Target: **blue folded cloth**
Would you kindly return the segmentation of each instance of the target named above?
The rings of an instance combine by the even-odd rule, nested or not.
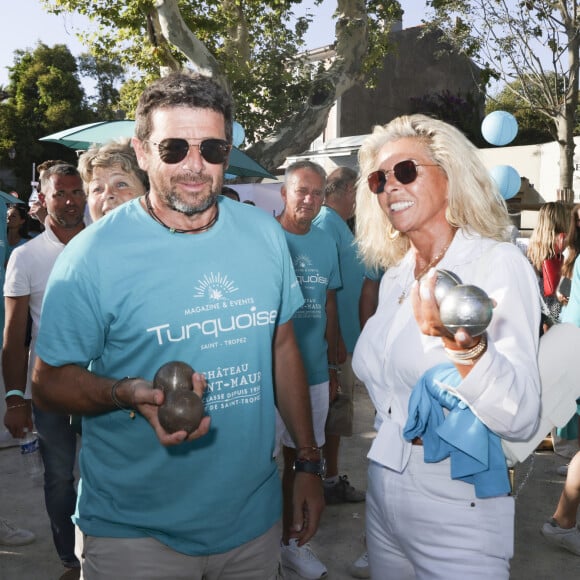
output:
[[[504,495],[511,491],[506,461],[501,444],[501,439],[479,420],[467,405],[456,396],[439,385],[442,383],[452,387],[458,387],[462,379],[452,363],[443,363],[432,368],[425,372],[414,387],[410,397],[408,408],[408,418],[402,434],[409,441],[416,437],[421,437],[424,449],[424,460],[429,463],[438,462],[450,456],[451,478],[461,480],[474,485],[476,497],[483,498]],[[446,417],[443,408],[449,409]]]

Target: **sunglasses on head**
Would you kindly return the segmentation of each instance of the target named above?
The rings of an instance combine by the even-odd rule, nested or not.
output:
[[[160,159],[167,164],[175,164],[180,162],[186,158],[190,147],[197,147],[202,158],[210,164],[221,164],[225,162],[231,149],[231,145],[224,140],[212,138],[203,140],[198,144],[190,144],[186,139],[176,138],[167,138],[158,143],[150,141],[151,144],[157,147]]]
[[[383,192],[388,179],[389,173],[393,173],[398,182],[405,185],[414,182],[418,176],[417,167],[434,167],[438,165],[434,164],[418,164],[412,160],[404,160],[395,164],[391,170],[378,170],[369,174],[367,178],[369,188],[372,193],[379,194]]]

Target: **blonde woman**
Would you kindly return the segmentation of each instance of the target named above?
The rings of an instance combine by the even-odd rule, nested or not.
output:
[[[386,269],[380,285],[378,310],[364,326],[353,356],[353,370],[365,384],[377,411],[376,426],[378,432],[370,451],[366,513],[366,532],[371,578],[384,580],[441,579],[458,578],[508,580],[514,533],[514,501],[510,495],[504,454],[492,476],[494,492],[451,474],[450,458],[426,462],[428,446],[424,436],[409,437],[409,400],[427,371],[446,372],[455,388],[444,382],[437,383],[441,394],[461,403],[495,438],[528,439],[537,429],[540,406],[540,384],[536,357],[540,316],[538,287],[532,268],[518,249],[504,239],[510,225],[506,207],[479,158],[476,149],[455,127],[422,115],[399,117],[383,127],[376,127],[359,150],[361,177],[357,193],[357,242],[367,267]],[[454,271],[466,283],[482,287],[496,302],[493,319],[483,336],[471,336],[463,328],[452,334],[442,324],[434,297],[435,267]]]
[[[566,236],[569,228],[570,220],[569,209],[561,202],[548,202],[540,207],[536,224],[529,241],[527,255],[538,277],[542,296],[549,310],[553,322],[559,321],[561,306],[555,290],[559,280],[559,271],[557,278],[551,278],[549,282],[544,279],[544,263],[556,257],[561,257],[565,246]],[[545,291],[546,287],[553,287],[553,290]]]
[[[135,153],[129,139],[119,139],[100,145],[93,145],[80,156],[78,166],[87,196],[87,203],[90,215],[93,222],[98,220],[115,208],[131,199],[145,195],[149,186],[147,174],[139,167]]]

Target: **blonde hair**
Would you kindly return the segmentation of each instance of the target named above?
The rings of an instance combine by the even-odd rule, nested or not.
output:
[[[377,169],[377,157],[380,150],[385,144],[407,138],[417,139],[425,148],[428,155],[445,173],[448,181],[448,206],[446,210],[446,219],[451,226],[478,233],[482,236],[502,241],[507,240],[511,223],[505,202],[479,157],[477,149],[458,129],[446,123],[420,114],[397,117],[385,126],[376,126],[371,134],[364,141],[359,151],[360,177],[357,188],[356,215],[356,239],[361,257],[368,268],[385,269],[398,263],[411,246],[407,235],[396,231],[380,207],[378,196],[370,191],[367,181],[368,174]]]
[[[109,168],[113,166],[119,166],[125,172],[129,174],[134,174],[143,184],[146,190],[149,186],[147,174],[139,167],[135,152],[131,144],[130,139],[123,138],[108,142],[102,145],[94,144],[79,157],[78,166],[79,172],[83,181],[85,192],[88,192],[89,183],[92,179],[94,168],[99,167]]]
[[[527,254],[528,258],[537,271],[541,271],[543,261],[555,256],[556,252],[556,238],[558,234],[567,233],[570,225],[570,213],[566,206],[561,202],[547,202],[539,208],[537,223],[531,234],[528,246]]]

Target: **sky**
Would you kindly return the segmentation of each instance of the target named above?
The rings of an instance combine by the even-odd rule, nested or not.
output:
[[[6,85],[8,81],[8,67],[14,64],[14,51],[19,49],[26,50],[33,49],[39,40],[50,47],[56,44],[66,44],[73,55],[77,56],[86,50],[76,38],[75,33],[90,26],[89,20],[78,15],[49,15],[43,9],[40,0],[20,0],[13,2],[2,0],[0,8],[0,21],[2,25],[2,34],[0,38],[0,85]],[[330,18],[336,6],[336,1],[324,0],[322,6],[311,9],[316,16],[316,24],[308,34],[308,48],[312,49],[331,44],[334,39],[334,21]],[[405,12],[402,25],[406,28],[419,25],[425,8],[425,0],[399,0]],[[312,1],[305,0],[302,5],[312,7]]]

